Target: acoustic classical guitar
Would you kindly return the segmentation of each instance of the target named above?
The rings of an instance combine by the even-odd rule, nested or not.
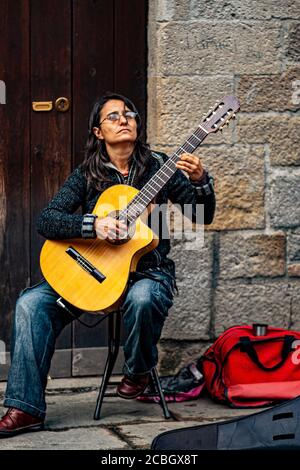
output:
[[[154,249],[158,244],[158,238],[145,222],[143,216],[148,215],[151,202],[176,171],[176,163],[184,152],[192,153],[203,141],[209,133],[215,132],[222,128],[239,110],[238,100],[233,96],[225,96],[208,114],[203,121],[184,143],[159,169],[140,191],[128,185],[119,184],[106,189],[99,197],[93,211],[99,218],[111,215],[127,222],[128,230],[125,238],[113,243],[107,240],[97,239],[81,239],[47,240],[42,247],[40,258],[41,269],[45,278],[55,291],[70,304],[82,310],[91,312],[108,311],[113,310],[120,300],[126,288],[130,272],[135,271],[138,262],[142,255]]]

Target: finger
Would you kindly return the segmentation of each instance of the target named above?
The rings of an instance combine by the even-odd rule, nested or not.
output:
[[[182,154],[180,157],[181,160],[183,161],[192,162],[190,163],[195,163],[195,164],[199,162],[199,158],[191,155],[189,154]]]
[[[116,222],[117,226],[126,230],[127,229],[127,225],[119,220],[117,218]]]
[[[105,220],[105,226],[111,227],[111,228],[115,227],[119,227],[122,228],[127,229],[127,225],[122,222],[118,219],[117,219],[110,217]]]
[[[127,233],[122,232],[118,233],[117,233],[114,231],[109,231],[108,234],[107,238],[111,239],[116,240],[122,239],[127,237]]]
[[[117,237],[117,233],[113,230],[109,230],[107,234],[107,238],[114,239],[118,238]]]
[[[178,162],[176,165],[177,168],[185,170],[187,169],[193,171],[197,170],[199,166],[185,162]]]
[[[111,219],[105,222],[107,223],[104,226],[105,230],[109,230],[107,229],[113,230],[117,230],[119,226],[118,223],[118,221],[114,219]]]
[[[124,234],[126,232],[124,228],[120,228],[116,227],[115,230],[115,232],[119,235]]]

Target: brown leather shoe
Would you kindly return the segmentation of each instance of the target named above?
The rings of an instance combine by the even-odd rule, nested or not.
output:
[[[44,426],[43,420],[22,411],[16,408],[9,408],[5,415],[4,415],[0,421],[0,438],[11,437],[22,433],[42,430]]]
[[[121,397],[127,399],[132,399],[137,397],[142,394],[145,390],[149,382],[149,374],[145,374],[143,375],[136,376],[132,378],[125,375],[122,379],[120,383],[117,387],[117,394]]]

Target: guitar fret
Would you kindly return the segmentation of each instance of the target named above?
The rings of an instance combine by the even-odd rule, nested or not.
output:
[[[205,135],[209,134],[208,133],[200,124],[199,127],[203,132],[204,130]]]
[[[195,138],[197,138],[195,139],[199,142],[203,141],[199,139],[198,138],[193,132],[192,136]]]
[[[152,194],[147,188],[145,184],[145,188],[144,186],[143,191],[145,190],[146,191],[151,195]]]
[[[161,169],[160,172],[164,174],[166,176],[170,176]]]
[[[191,144],[191,143],[187,141],[186,144],[190,146],[190,148],[191,146],[194,151],[195,147],[195,146]]]
[[[158,172],[155,176],[157,178],[158,178],[163,182],[165,182],[165,180],[159,176]]]
[[[184,153],[184,149],[183,146],[179,148],[176,152],[177,155],[177,152],[181,151],[181,153]]]

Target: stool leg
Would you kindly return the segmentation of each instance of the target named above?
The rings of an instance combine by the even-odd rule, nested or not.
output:
[[[118,355],[119,350],[120,338],[121,312],[117,311],[108,315],[108,354],[105,367],[103,376],[97,400],[94,415],[94,420],[99,420],[100,418],[102,404],[106,389]]]
[[[171,417],[171,415],[166,402],[164,394],[162,390],[160,382],[156,368],[154,368],[151,370],[151,374],[152,380],[157,390],[160,397],[160,399],[159,404],[162,406],[164,415],[166,419],[170,419]]]

